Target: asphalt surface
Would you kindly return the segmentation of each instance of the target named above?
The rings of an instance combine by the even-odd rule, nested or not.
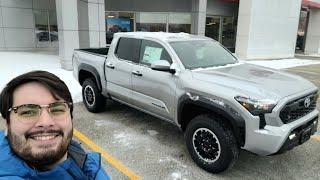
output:
[[[190,157],[186,147],[183,134],[173,125],[121,104],[115,102],[109,101],[104,112],[96,114],[90,113],[86,110],[83,104],[79,103],[75,105],[74,118],[74,127],[91,139],[91,140],[117,159],[143,179],[187,180],[196,179],[300,179],[310,180],[316,179],[320,179],[320,141],[312,139],[288,152],[280,155],[261,157],[245,151],[240,151],[240,156],[233,168],[217,175],[208,173],[197,166]],[[320,88],[320,65],[312,65],[293,68],[285,70],[304,77],[312,82]],[[103,166],[111,177],[111,179],[127,179],[127,177],[109,164],[109,163],[103,160]],[[0,124],[0,130],[5,126],[2,120]],[[91,150],[85,145],[83,146],[88,150]],[[320,102],[318,101],[318,110],[320,106]]]

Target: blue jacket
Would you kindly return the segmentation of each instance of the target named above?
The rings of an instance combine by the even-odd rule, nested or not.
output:
[[[83,164],[79,166],[79,163],[74,159],[69,156],[67,160],[55,166],[55,167],[48,171],[41,172],[31,168],[21,159],[12,152],[7,140],[5,136],[3,131],[0,131],[0,179],[20,180],[25,179],[33,179],[38,180],[42,179],[55,180],[75,179],[79,180],[86,179],[91,180],[110,179],[106,173],[101,166],[101,158],[99,153],[86,153],[83,159]]]

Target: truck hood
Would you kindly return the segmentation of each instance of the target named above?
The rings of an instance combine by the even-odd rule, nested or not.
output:
[[[208,83],[214,83],[214,84],[234,89],[240,95],[242,94],[248,96],[256,98],[265,98],[269,99],[278,100],[284,97],[315,87],[312,83],[298,76],[294,75],[281,71],[260,66],[250,64],[246,63],[241,63],[231,66],[222,67],[209,69],[203,69],[193,70],[192,73],[193,78],[200,81],[204,81]]]

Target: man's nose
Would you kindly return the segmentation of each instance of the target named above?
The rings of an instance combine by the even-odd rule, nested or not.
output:
[[[39,114],[40,112],[38,120],[36,123],[37,128],[38,127],[42,127],[51,126],[55,125],[55,122],[53,118],[50,114],[48,108],[41,108]]]

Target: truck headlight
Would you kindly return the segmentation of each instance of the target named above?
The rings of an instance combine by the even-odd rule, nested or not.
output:
[[[236,100],[245,108],[253,115],[256,116],[261,115],[259,114],[271,113],[273,109],[276,105],[276,102],[272,100],[267,99],[263,99],[259,100],[248,98],[249,97],[236,96],[235,99]]]

